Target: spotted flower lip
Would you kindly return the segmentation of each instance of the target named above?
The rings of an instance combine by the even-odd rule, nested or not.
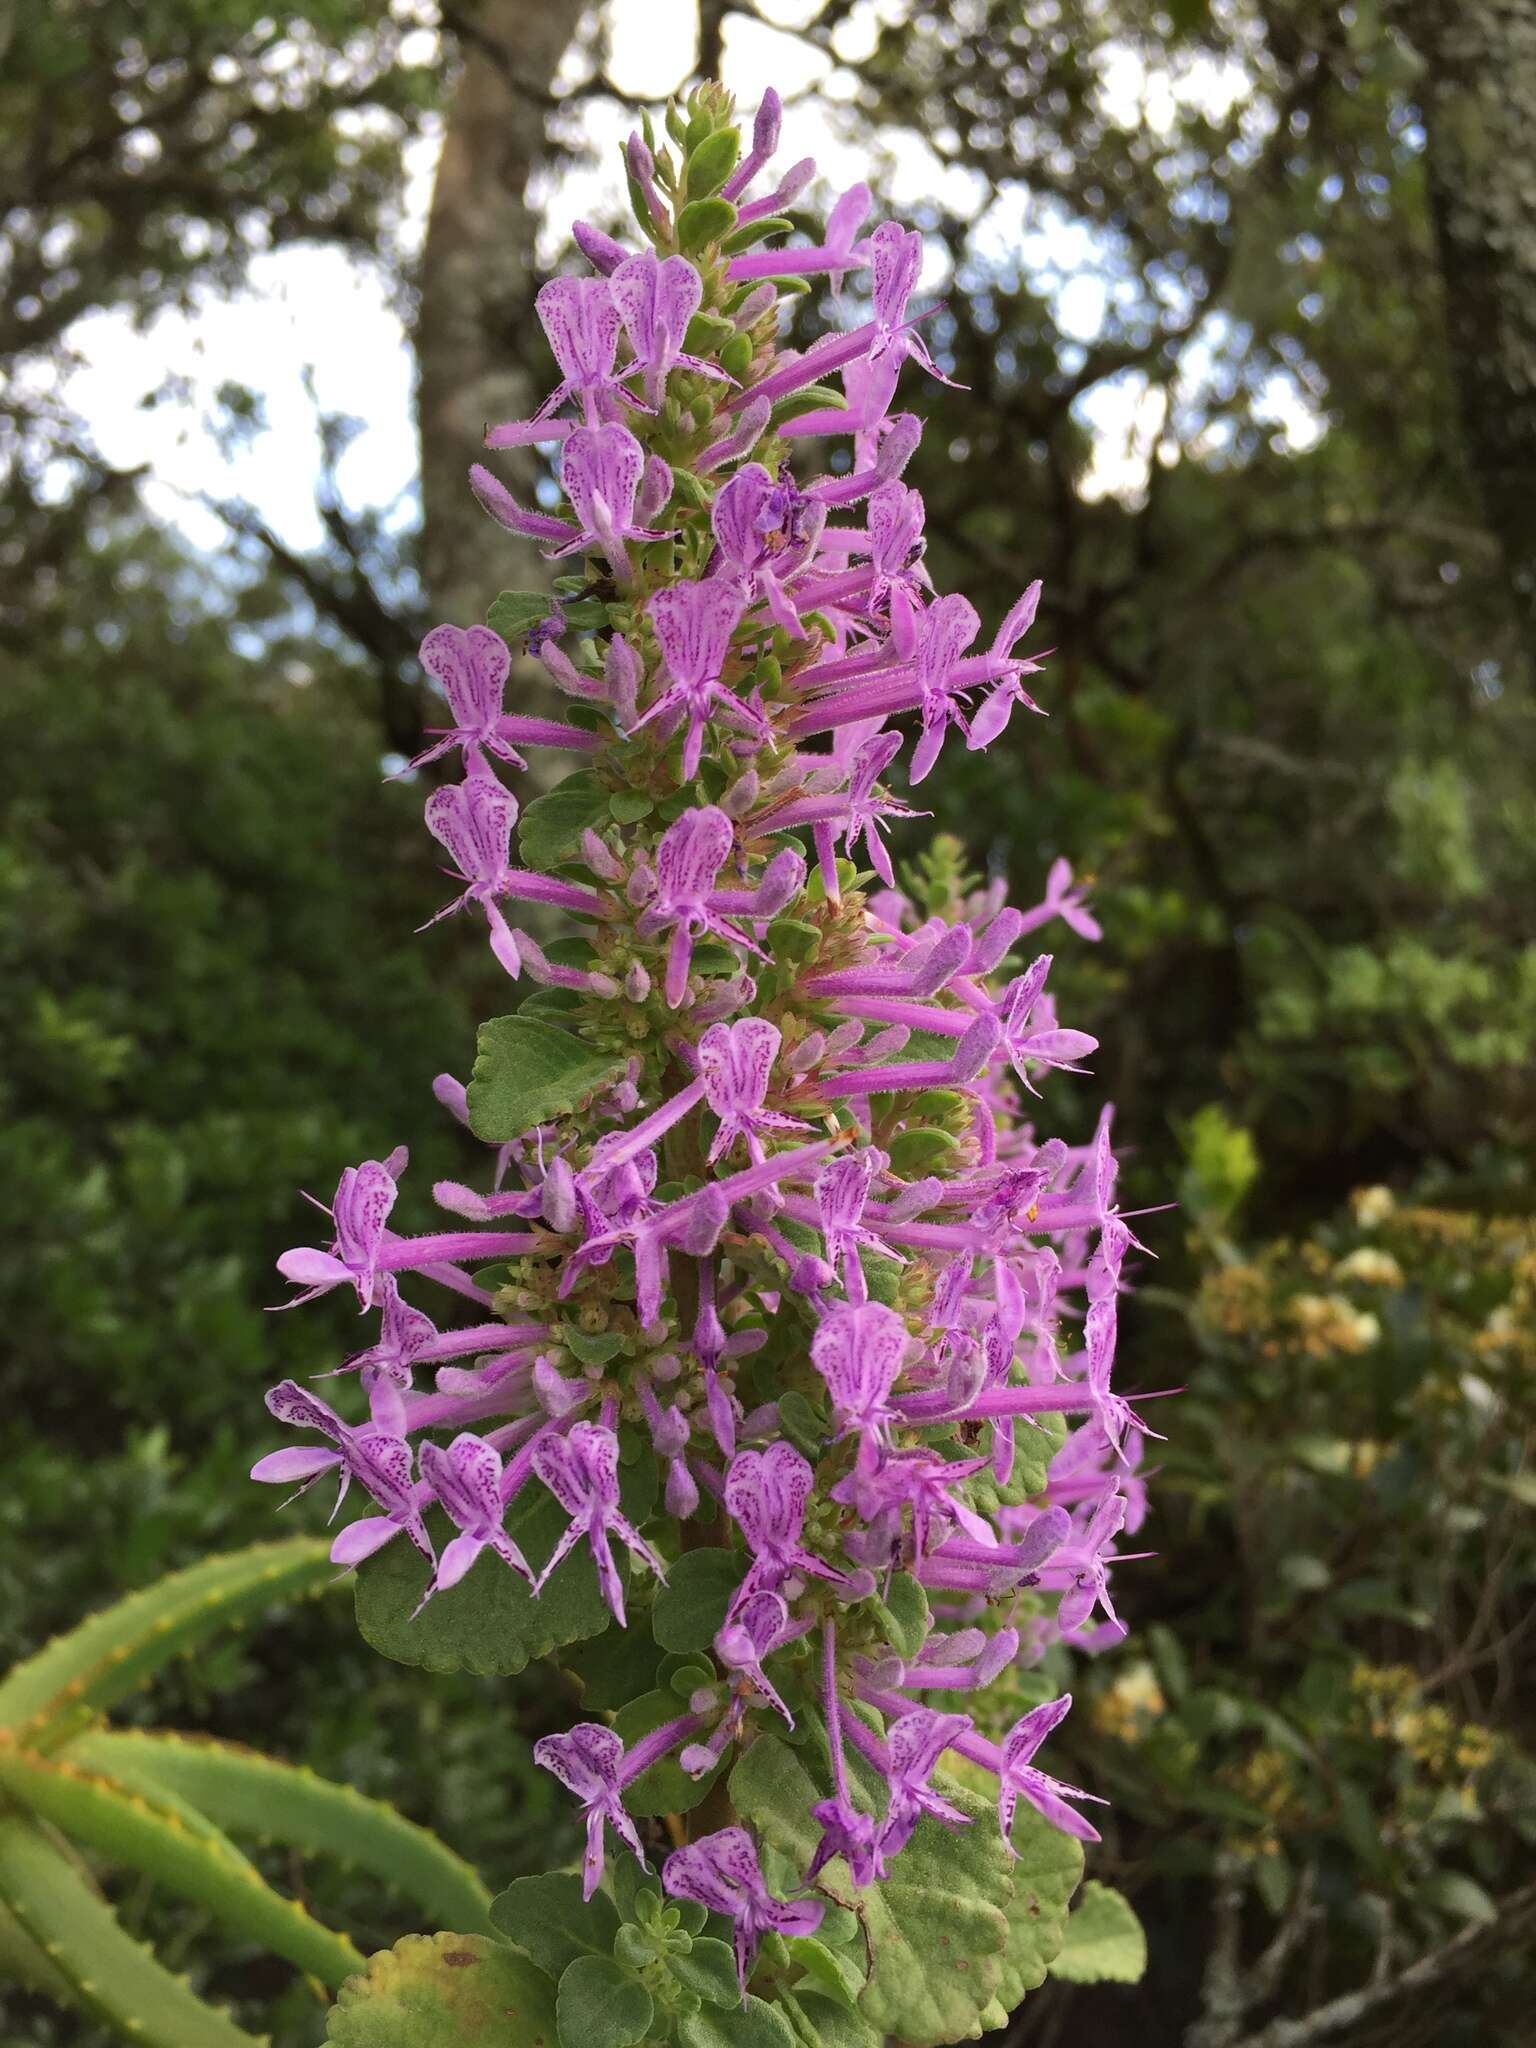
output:
[[[707,1583],[707,1624],[686,1623],[687,1650],[636,1662],[638,1699],[542,1737],[535,1759],[578,1801],[586,1836],[582,1890],[592,1900],[615,1845],[648,1868],[657,1764],[708,1780],[714,1820],[729,1820],[732,1759],[769,1735],[792,1746],[809,1783],[799,1824],[702,1826],[698,1804],[662,1862],[662,1889],[730,1921],[740,1991],[768,1938],[812,1934],[825,1903],[815,1892],[899,1883],[912,1839],[996,1838],[953,1763],[996,1784],[996,1827],[1007,1841],[1021,1802],[1082,1842],[1098,1839],[1081,1808],[1096,1797],[1046,1773],[1035,1760],[1071,1707],[1068,1693],[1026,1711],[1000,1739],[992,1689],[1017,1667],[1066,1668],[1127,1631],[1119,1569],[1149,1512],[1148,1430],[1120,1356],[1119,1303],[1146,1255],[1121,1197],[1107,1106],[1090,1139],[1052,1138],[1047,1121],[1098,1040],[1058,1012],[1053,960],[1034,933],[1093,942],[1103,936],[1084,878],[1059,854],[1036,899],[960,879],[943,860],[906,864],[906,836],[925,813],[908,796],[963,746],[1018,741],[1048,656],[1036,646],[1040,583],[1029,581],[999,621],[942,585],[915,463],[924,425],[906,393],[954,388],[942,329],[921,294],[924,236],[875,216],[866,183],[842,193],[822,230],[790,230],[775,210],[806,193],[815,165],[778,169],[780,96],[767,91],[743,155],[725,99],[706,87],[623,152],[641,247],[584,222],[574,229],[587,272],[547,283],[535,303],[559,374],[529,417],[491,426],[487,446],[541,448],[553,474],[524,504],[482,463],[469,488],[492,520],[568,572],[501,606],[526,652],[484,625],[441,623],[421,641],[421,665],[447,707],[410,770],[435,770],[423,810],[454,895],[430,924],[485,932],[492,958],[517,982],[467,1084],[441,1073],[431,1085],[448,1115],[486,1141],[481,1167],[450,1168],[431,1188],[434,1224],[408,1209],[426,1197],[403,1183],[404,1149],[342,1171],[323,1240],[283,1252],[293,1304],[355,1297],[365,1332],[340,1362],[315,1361],[339,1408],[285,1380],[267,1396],[273,1421],[302,1434],[255,1462],[253,1477],[302,1492],[335,1480],[340,1526],[331,1553],[347,1569],[403,1537],[392,1562],[418,1575],[411,1627],[472,1633],[483,1590],[546,1603],[557,1639],[566,1581],[590,1560],[612,1627],[634,1627],[658,1650]],[[859,292],[832,332],[789,347],[784,279]],[[578,767],[534,800],[518,804],[533,748],[558,748]],[[516,706],[525,671],[561,694],[560,716]],[[773,1940],[755,1982],[770,2002],[785,1981]],[[803,459],[804,443],[834,443],[827,461]]]

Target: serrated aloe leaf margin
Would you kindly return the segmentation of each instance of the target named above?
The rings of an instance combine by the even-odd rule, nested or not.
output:
[[[164,1665],[214,1632],[274,1602],[314,1591],[336,1577],[323,1539],[293,1538],[208,1559],[121,1600],[47,1645],[0,1680],[0,1728],[9,1728],[30,1747],[44,1749],[73,1732],[81,1714],[102,1709],[136,1689]]]
[[[238,1836],[269,1840],[340,1860],[374,1875],[422,1908],[431,1924],[465,1932],[489,1932],[491,1894],[472,1867],[432,1834],[379,1801],[299,1767],[214,1739],[144,1731],[108,1731],[77,1738],[62,1754],[94,1768],[152,1782],[183,1799],[214,1824]]]
[[[257,2048],[258,2040],[201,1999],[126,1934],[110,1908],[33,1821],[21,1816],[0,1818],[0,1899],[70,1987],[74,2002],[85,2011],[154,2048]]]
[[[8,1742],[0,1746],[0,1789],[72,1838],[149,1876],[153,1881],[203,1907],[239,1935],[265,1945],[334,1988],[364,1966],[364,1958],[348,1939],[314,1920],[299,1902],[287,1899],[273,1889],[250,1862],[213,1830],[190,1825],[180,1800],[159,1797],[70,1762],[20,1750]]]

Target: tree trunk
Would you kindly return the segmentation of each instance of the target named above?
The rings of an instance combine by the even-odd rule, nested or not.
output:
[[[1447,327],[1468,452],[1491,526],[1503,546],[1528,645],[1536,645],[1536,251],[1536,0],[1400,0],[1392,17],[1424,64],[1417,91],[1426,127],[1429,192],[1445,285]]]
[[[486,425],[529,414],[543,393],[532,389],[522,361],[532,311],[536,217],[525,202],[528,179],[545,146],[545,113],[550,85],[582,11],[578,0],[484,0],[480,7],[446,17],[459,39],[463,69],[450,106],[421,265],[421,300],[415,331],[423,513],[421,567],[430,607],[439,620],[465,626],[483,618],[489,601],[504,587],[542,588],[549,573],[532,545],[509,535],[482,512],[467,486],[467,467],[481,456]],[[531,452],[495,458],[498,472],[518,491],[529,490],[536,468]]]

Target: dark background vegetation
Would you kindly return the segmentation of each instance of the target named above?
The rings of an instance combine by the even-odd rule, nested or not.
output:
[[[1094,878],[1103,947],[1061,947],[1063,1010],[1096,1033],[1139,1196],[1183,1205],[1153,1222],[1126,1368],[1143,1388],[1174,1387],[1144,1562],[1122,1573],[1129,1645],[1081,1677],[1071,1769],[1117,1801],[1099,1873],[1131,1891],[1151,1933],[1151,1972],[1138,1991],[1048,1989],[1026,2003],[1012,2038],[1219,2048],[1530,2038],[1530,1660],[1536,1268],[1529,1161],[1536,1093],[1536,793],[1530,670],[1536,643],[1536,7],[1531,0],[969,0],[866,34],[863,6],[830,0],[799,35],[837,60],[836,124],[878,155],[916,137],[971,178],[974,212],[921,218],[953,272],[931,337],[966,393],[930,386],[919,460],[938,582],[965,585],[990,622],[1034,573],[1045,576],[1043,721],[934,778],[938,815],[1027,902],[1058,853]],[[268,1383],[336,1356],[343,1320],[271,1318],[272,1259],[343,1164],[405,1139],[431,1168],[456,1152],[428,1090],[496,995],[472,949],[410,939],[439,897],[411,788],[379,781],[427,712],[412,653],[422,628],[538,576],[461,489],[484,420],[517,415],[544,382],[529,176],[572,148],[583,105],[613,99],[601,19],[559,0],[442,8],[431,62],[368,0],[321,0],[261,20],[235,0],[26,0],[0,11],[0,374],[12,381],[0,494],[0,1260],[7,1483],[0,1495],[0,1630],[9,1657],[121,1588],[269,1529],[270,1499],[244,1484]],[[323,548],[300,555],[235,502],[220,559],[192,554],[40,380],[90,310],[155,311],[237,288],[256,250],[325,242],[383,266],[413,314],[425,517],[403,536],[348,508],[322,466]],[[563,1821],[526,1762],[532,1697],[386,1667],[352,1638],[343,1596],[184,1673],[143,1711],[257,1741],[399,1801],[502,1881],[546,1857]],[[286,1977],[179,1926],[212,1989],[296,2042],[312,2027]],[[1141,393],[1146,477],[1107,496],[1094,483],[1095,406]],[[445,138],[423,256],[407,265],[395,234],[407,142],[439,125]],[[1073,250],[1107,285],[1096,332],[1066,331],[1048,251]],[[711,73],[748,8],[703,0],[697,67]],[[1102,67],[1129,59],[1149,85],[1141,114],[1106,113]],[[18,2002],[15,2039],[86,2044],[89,2030]],[[1314,421],[1300,446],[1274,420],[1278,379]],[[395,1932],[377,1901],[340,1895],[365,1941]],[[1066,1129],[1088,1109],[1062,1089],[1046,1108]],[[1201,91],[1219,64],[1237,66],[1233,95]]]

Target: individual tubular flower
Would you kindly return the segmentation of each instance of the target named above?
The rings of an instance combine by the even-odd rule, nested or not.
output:
[[[408,1154],[401,1146],[384,1161],[368,1160],[342,1173],[330,1212],[337,1232],[330,1252],[304,1246],[284,1253],[277,1262],[281,1275],[307,1289],[285,1306],[296,1307],[341,1284],[355,1287],[363,1311],[375,1297],[379,1256]]]
[[[701,301],[702,283],[696,268],[679,255],[660,259],[650,250],[623,261],[612,273],[610,288],[634,353],[634,367],[644,373],[646,395],[653,407],[661,404],[669,372],[678,367],[720,381],[731,382],[726,372],[708,361],[682,351],[682,339]]]
[[[610,1826],[645,1869],[649,1867],[634,1822],[622,1805],[624,1744],[617,1732],[599,1724],[583,1722],[562,1735],[543,1736],[533,1746],[534,1761],[557,1778],[581,1803],[586,1831],[586,1844],[582,1865],[584,1899],[590,1901],[601,1879],[604,1865],[603,1840],[605,1826]]]
[[[447,1544],[422,1597],[422,1605],[435,1594],[459,1582],[487,1548],[531,1585],[535,1577],[530,1565],[504,1527],[503,1461],[494,1447],[467,1431],[456,1437],[446,1450],[431,1441],[423,1443],[420,1454],[421,1475],[460,1532]]]
[[[765,1156],[761,1135],[764,1131],[808,1129],[805,1121],[762,1107],[783,1040],[778,1028],[763,1018],[743,1018],[733,1023],[712,1025],[702,1036],[697,1047],[703,1088],[709,1107],[721,1121],[706,1158],[711,1166],[726,1154],[739,1136],[744,1140],[753,1162],[761,1163]]]
[[[662,1559],[621,1511],[618,1475],[618,1441],[612,1431],[597,1424],[577,1421],[565,1436],[554,1433],[541,1436],[532,1451],[533,1471],[572,1518],[534,1584],[540,1592],[555,1569],[583,1537],[591,1550],[604,1599],[621,1627],[625,1620],[622,1585],[611,1551],[610,1538],[617,1537],[663,1581],[667,1573]]]
[[[733,1921],[733,1946],[742,1998],[762,1935],[770,1931],[786,1936],[814,1934],[825,1914],[825,1903],[815,1900],[778,1900],[768,1891],[750,1835],[741,1827],[730,1827],[701,1837],[670,1855],[662,1869],[662,1885],[671,1896],[692,1901]]]
[[[1084,1841],[1098,1841],[1099,1834],[1086,1819],[1065,1802],[1096,1797],[1054,1778],[1035,1767],[1032,1760],[1047,1736],[1061,1723],[1072,1706],[1070,1693],[1031,1709],[1016,1722],[1001,1746],[999,1785],[999,1823],[1005,1843],[1013,1854],[1012,1827],[1020,1796],[1053,1825]]]
[[[772,736],[764,717],[726,687],[721,678],[732,635],[744,609],[741,595],[724,581],[687,582],[655,594],[648,607],[669,677],[668,686],[638,721],[637,730],[659,719],[667,730],[684,722],[683,777],[690,782],[697,773],[706,722],[715,717],[762,743]]]

